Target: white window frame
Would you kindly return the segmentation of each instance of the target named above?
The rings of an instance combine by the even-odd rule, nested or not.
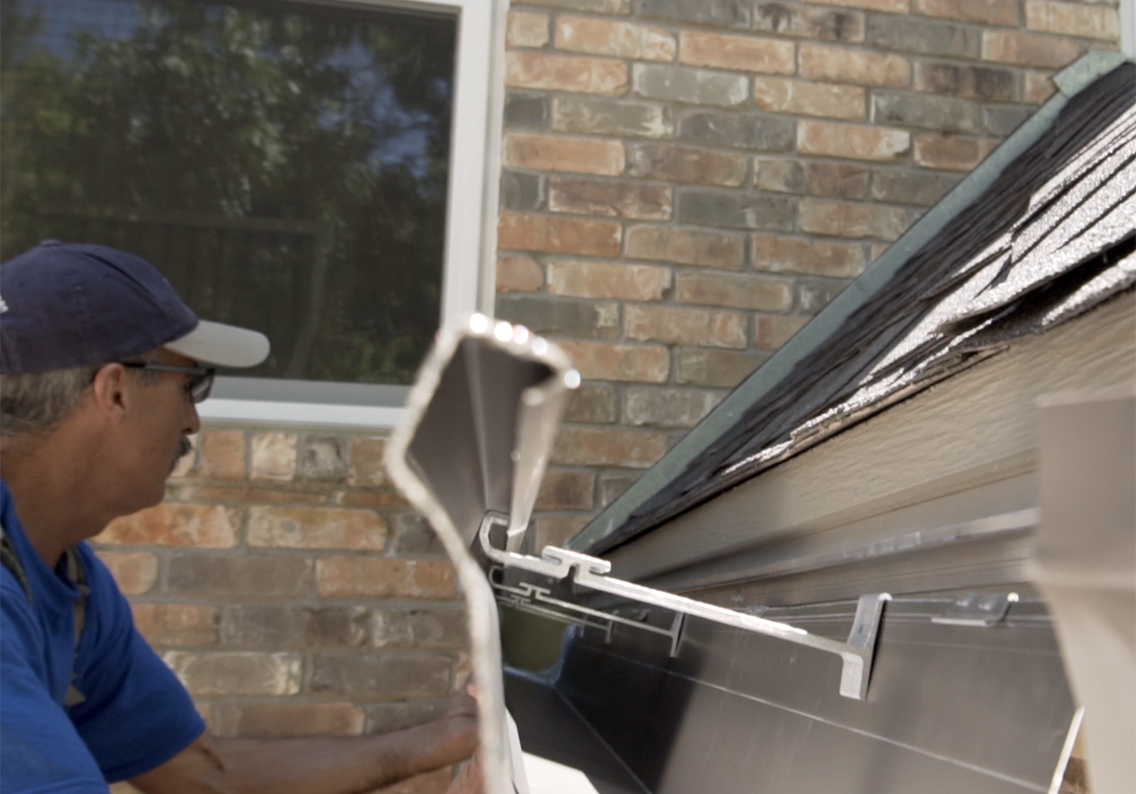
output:
[[[499,162],[499,146],[504,86],[494,48],[502,49],[503,0],[417,0],[413,2],[391,2],[387,0],[355,0],[355,5],[377,9],[439,11],[455,15],[458,22],[446,216],[441,321],[482,311],[492,315]],[[198,406],[199,417],[207,424],[302,426],[335,429],[386,430],[400,423],[406,408],[394,405],[365,406],[314,402],[293,402],[264,399],[210,399]]]
[[[1121,51],[1130,59],[1136,60],[1136,0],[1120,0],[1119,9],[1121,32]]]

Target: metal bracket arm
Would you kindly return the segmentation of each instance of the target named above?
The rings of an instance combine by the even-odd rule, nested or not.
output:
[[[768,636],[839,655],[843,662],[839,694],[860,701],[866,696],[875,648],[875,642],[885,602],[891,599],[887,593],[860,596],[852,628],[847,643],[814,635],[800,628],[609,577],[611,562],[565,549],[548,546],[536,557],[494,548],[490,540],[490,529],[503,520],[490,514],[483,522],[479,534],[481,548],[488,558],[506,568],[520,569],[553,579],[569,579],[576,584],[597,591]],[[613,616],[603,613],[603,619],[615,622]],[[574,611],[582,611],[582,607],[574,607]]]

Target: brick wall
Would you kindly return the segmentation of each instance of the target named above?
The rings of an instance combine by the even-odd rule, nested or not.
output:
[[[1115,49],[1120,31],[1115,3],[1052,2],[1048,0],[852,0],[831,4],[734,0],[524,0],[509,15],[497,313],[561,341],[585,377],[556,448],[551,484],[537,519],[541,539],[556,544],[583,526],[882,252],[1052,93],[1051,75],[1092,47]]]
[[[195,450],[173,474],[164,504],[112,523],[97,539],[98,551],[131,601],[138,628],[186,684],[212,730],[222,736],[348,735],[406,727],[439,715],[466,669],[464,610],[456,592],[454,571],[429,527],[412,513],[386,482],[381,466],[385,442],[380,438],[209,429],[195,438]],[[391,791],[443,792],[450,776],[445,771],[422,776]]]

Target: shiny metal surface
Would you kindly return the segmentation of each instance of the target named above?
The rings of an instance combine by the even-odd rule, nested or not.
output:
[[[408,398],[407,417],[391,436],[384,462],[393,483],[431,524],[454,565],[466,601],[473,673],[478,685],[480,755],[487,794],[513,794],[517,773],[510,750],[505,711],[498,616],[494,594],[481,566],[468,549],[487,510],[518,509],[508,527],[525,527],[547,459],[573,371],[562,351],[522,328],[475,315],[467,324],[443,328],[420,371]]]
[[[524,752],[581,770],[600,794],[649,794],[648,789],[635,777],[621,760],[548,680],[519,671],[507,670],[505,681],[506,702],[517,723]]]
[[[495,548],[490,537],[494,519],[488,515],[479,532],[481,549],[486,556],[506,569],[525,571],[555,580],[568,579],[574,585],[643,604],[753,632],[840,656],[842,664],[839,692],[844,697],[861,700],[867,695],[877,634],[885,603],[891,598],[886,592],[860,596],[847,643],[809,633],[804,629],[607,576],[611,566],[607,561],[565,549],[546,546],[538,558]]]
[[[1051,604],[1074,693],[1087,712],[1087,729],[1083,738],[1083,756],[1094,794],[1129,794],[1136,790],[1136,539],[1136,388],[1131,386],[1111,392],[1082,392],[1052,396],[1043,404],[1041,425],[1043,518],[1038,537],[1033,576]]]
[[[978,627],[990,627],[1004,620],[1011,604],[1020,600],[1017,593],[971,593],[963,594],[940,615],[932,618],[932,622],[945,625],[973,626]]]
[[[930,621],[957,600],[958,592],[899,598],[891,603],[880,633],[872,686],[864,702],[837,697],[834,686],[840,669],[832,659],[771,638],[692,618],[678,658],[670,659],[665,640],[641,633],[617,632],[610,646],[595,635],[576,635],[564,657],[557,688],[654,794],[734,793],[809,794],[852,792],[867,794],[1002,794],[1047,791],[1075,713],[1048,614],[1028,587],[1002,623],[991,627],[939,625]],[[840,636],[854,617],[852,602],[769,611],[821,635]]]

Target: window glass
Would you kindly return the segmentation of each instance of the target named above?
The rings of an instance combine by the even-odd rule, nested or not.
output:
[[[138,253],[158,265],[200,316],[260,329],[271,338],[273,350],[268,362],[242,374],[275,379],[367,384],[408,384],[432,339],[440,318],[456,18],[374,8],[279,2],[197,2],[193,0],[0,0],[0,98],[0,253],[5,260],[45,239],[102,243]]]

